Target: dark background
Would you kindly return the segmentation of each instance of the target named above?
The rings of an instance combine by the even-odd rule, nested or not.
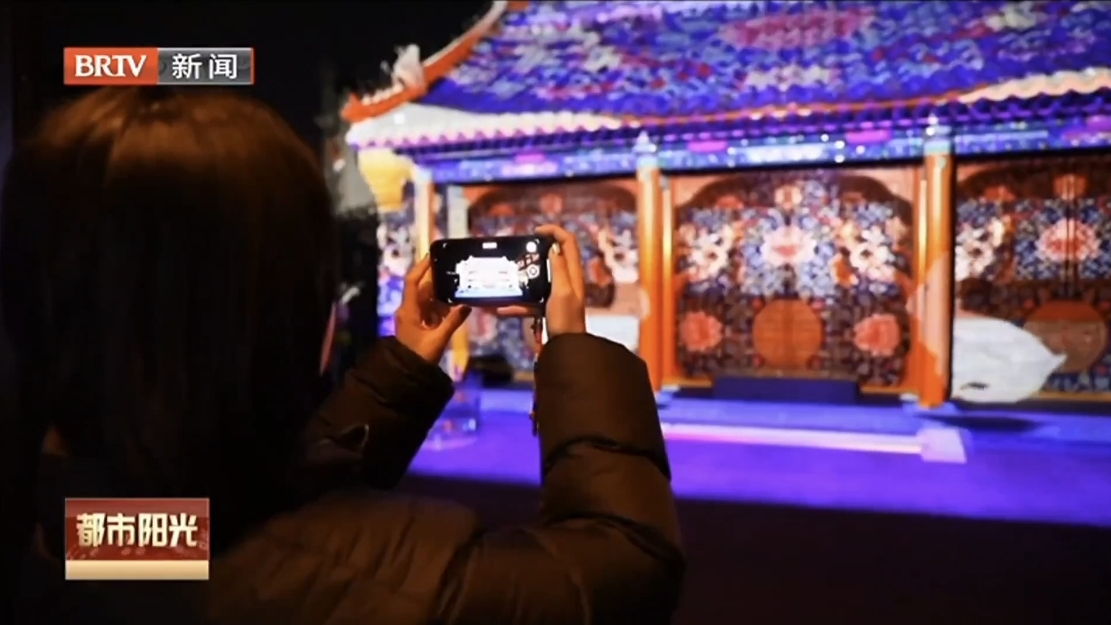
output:
[[[248,90],[277,109],[306,140],[317,146],[320,138],[314,120],[322,111],[321,67],[325,62],[335,66],[339,86],[355,87],[360,83],[381,86],[388,84],[379,67],[383,61],[393,64],[396,46],[419,44],[423,58],[432,55],[465,31],[490,4],[486,2],[384,1],[348,2],[328,1],[286,2],[37,2],[21,1],[13,4],[22,114],[17,124],[25,128],[41,110],[76,90],[62,85],[62,51],[64,47],[98,46],[207,47],[255,47],[256,85]]]
[[[489,6],[489,2],[458,1],[274,2],[164,2],[44,2],[0,0],[0,166],[5,165],[15,139],[31,131],[42,114],[60,101],[85,91],[63,85],[63,48],[92,46],[213,47],[255,47],[256,85],[243,89],[274,107],[314,149],[321,146],[322,134],[317,122],[322,113],[335,113],[341,101],[339,91],[385,87],[390,81],[380,67],[383,61],[392,64],[398,47],[417,43],[423,57],[431,56],[462,34]],[[13,414],[11,358],[6,339],[0,330],[0,416]],[[328,72],[334,75],[333,88],[325,93],[323,79]]]

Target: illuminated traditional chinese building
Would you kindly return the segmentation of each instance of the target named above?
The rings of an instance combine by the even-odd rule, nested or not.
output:
[[[1108,323],[1111,312],[1111,161],[1092,153],[1111,143],[1111,2],[578,2],[497,2],[462,38],[418,64],[410,53],[397,69],[395,87],[346,102],[347,146],[359,159],[372,191],[397,204],[405,176],[415,184],[411,205],[400,206],[385,223],[421,250],[437,235],[518,233],[544,221],[560,221],[579,235],[588,256],[593,327],[639,350],[657,385],[701,385],[720,375],[854,378],[865,391],[911,393],[931,407],[952,396],[977,401],[1015,401],[1037,394],[1095,398],[1111,388]],[[531,355],[522,327],[477,316],[458,354],[499,350],[524,371]],[[1019,381],[983,378],[999,351],[977,340],[1001,343]]]

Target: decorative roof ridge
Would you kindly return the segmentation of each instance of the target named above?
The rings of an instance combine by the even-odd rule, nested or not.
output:
[[[661,20],[667,15],[701,13],[717,8],[734,6],[748,9],[752,18],[767,13],[770,9],[803,3],[807,0],[687,0],[683,2],[660,0],[641,0],[634,2],[583,2],[584,8],[571,12],[561,11],[541,12],[533,16],[526,16],[517,23],[504,26],[507,31],[527,31],[539,34],[546,32],[574,29],[588,29],[596,25],[625,20]],[[543,7],[544,3],[537,3],[536,7]]]
[[[625,121],[603,114],[579,113],[564,111],[541,111],[492,115],[462,111],[412,102],[397,108],[391,114],[368,119],[352,124],[344,139],[349,145],[361,147],[391,145],[399,136],[403,144],[408,137],[419,137],[424,141],[449,140],[459,141],[477,137],[493,139],[502,139],[511,137],[549,134],[568,131],[594,132],[636,127],[636,121]],[[456,134],[456,128],[464,131]]]
[[[491,115],[467,113],[449,117],[433,126],[403,124],[371,127],[378,119],[354,126],[344,138],[352,148],[382,147],[405,150],[419,148],[449,151],[460,146],[489,145],[493,142],[515,145],[517,141],[554,140],[565,148],[573,136],[575,145],[582,145],[581,140],[599,133],[615,132],[625,140],[646,133],[651,137],[674,135],[695,136],[707,140],[716,139],[719,130],[738,137],[761,137],[796,133],[795,129],[786,131],[776,124],[787,124],[791,127],[809,127],[815,132],[834,131],[830,125],[853,131],[868,131],[899,127],[906,128],[971,120],[980,123],[993,118],[1000,120],[1050,119],[1059,114],[1046,105],[1046,101],[1073,96],[1079,99],[1071,103],[1064,102],[1065,116],[1095,115],[1102,120],[1111,98],[1110,72],[1093,76],[1093,82],[1080,85],[1071,77],[1057,76],[1051,88],[1034,94],[1029,83],[1021,81],[984,90],[983,97],[972,101],[959,97],[935,100],[928,99],[890,102],[877,109],[833,109],[781,116],[739,114],[650,121],[609,118],[569,112],[517,113]],[[834,120],[833,115],[853,115],[855,120]],[[775,125],[763,126],[765,120],[774,120]]]
[[[421,97],[426,93],[429,85],[449,73],[469,56],[474,47],[501,19],[507,11],[521,9],[527,3],[510,0],[495,0],[485,15],[462,35],[422,63],[419,59],[419,50],[414,45],[399,51],[399,57],[393,68],[394,82],[390,87],[362,96],[350,95],[340,115],[349,123],[355,123],[384,114],[397,107]]]

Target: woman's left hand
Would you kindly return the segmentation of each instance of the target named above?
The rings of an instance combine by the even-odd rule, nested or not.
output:
[[[395,336],[400,343],[430,363],[439,363],[453,334],[465,322],[471,311],[467,306],[451,306],[435,300],[431,272],[431,260],[426,256],[410,269],[405,279],[402,301],[395,314]]]

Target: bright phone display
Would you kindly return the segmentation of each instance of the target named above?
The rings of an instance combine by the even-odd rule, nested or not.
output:
[[[548,257],[552,242],[549,238],[540,236],[513,236],[488,238],[442,239],[433,243],[430,250],[435,294],[438,300],[453,305],[463,304],[483,307],[517,305],[539,306],[545,303],[550,293],[551,285]]]

